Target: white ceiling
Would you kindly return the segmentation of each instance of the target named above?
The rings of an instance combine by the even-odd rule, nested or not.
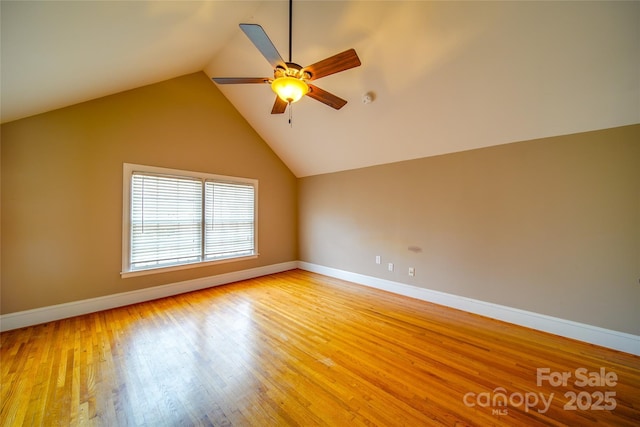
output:
[[[294,4],[293,61],[305,66],[349,48],[355,48],[363,65],[313,82],[350,102],[338,112],[308,97],[293,105],[293,126],[288,124],[288,115],[269,114],[275,97],[267,85],[218,86],[222,92],[297,176],[307,176],[530,139],[640,123],[640,2],[545,2],[315,1],[295,0]],[[285,60],[288,55],[288,1],[107,1],[103,2],[1,1],[1,115],[5,122],[202,70],[212,77],[271,77],[271,67],[238,27],[241,22],[261,24]],[[364,93],[373,92],[375,101],[366,105],[360,101]]]

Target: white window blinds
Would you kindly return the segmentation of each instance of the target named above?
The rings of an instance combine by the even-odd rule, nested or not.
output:
[[[157,176],[134,173],[132,178],[131,205],[131,269],[196,262],[201,259],[202,235],[202,181],[179,177]]]
[[[257,255],[256,231],[257,227],[256,220],[257,181],[243,178],[233,178],[207,174],[125,164],[125,180],[129,185],[125,186],[125,226],[123,230],[123,274],[166,267],[173,267],[196,263],[213,262]]]
[[[205,186],[205,259],[218,259],[233,256],[240,256],[252,254],[254,247],[254,189],[253,185],[206,181]]]

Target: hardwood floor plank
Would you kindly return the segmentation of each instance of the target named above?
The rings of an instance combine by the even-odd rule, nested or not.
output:
[[[0,334],[0,424],[4,426],[96,425],[101,426],[126,425],[160,426],[187,425],[238,426],[294,425],[305,426],[382,425],[386,426],[453,425],[640,425],[640,358],[630,355],[311,273],[295,270],[260,278],[8,332]],[[580,368],[586,373],[605,371],[618,375],[615,385],[576,385]],[[556,375],[570,373],[566,385],[537,384],[538,367]],[[606,392],[616,407],[592,411],[590,406]]]

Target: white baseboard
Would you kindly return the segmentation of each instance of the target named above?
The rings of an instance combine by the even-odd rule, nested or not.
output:
[[[309,271],[410,297],[454,308],[530,328],[601,346],[629,353],[640,356],[640,336],[630,334],[536,313],[491,303],[400,283],[300,261],[297,268]]]
[[[212,276],[153,287],[122,293],[61,304],[12,313],[0,315],[0,331],[5,331],[52,321],[113,308],[175,295],[257,277],[289,270],[297,268],[297,261],[292,261]]]
[[[218,275],[89,299],[18,312],[0,315],[0,331],[5,331],[99,311],[175,295],[298,268],[336,278],[477,314],[542,331],[625,352],[640,356],[640,336],[625,333],[554,317],[482,301],[418,287],[310,263],[293,261]]]

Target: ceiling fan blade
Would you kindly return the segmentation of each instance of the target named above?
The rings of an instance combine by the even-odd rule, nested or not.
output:
[[[211,79],[218,84],[241,84],[264,83],[268,83],[270,79],[268,78],[244,78],[240,77],[236,78],[215,78],[215,77]]]
[[[257,24],[240,24],[240,27],[247,36],[272,66],[274,69],[279,66],[285,69],[288,67],[262,27]]]
[[[309,80],[313,80],[352,68],[362,65],[354,49],[350,49],[303,68],[303,71],[309,72],[311,76]]]
[[[310,91],[306,95],[325,104],[337,110],[343,107],[347,102],[347,101],[336,96],[328,92],[313,85],[309,84]]]
[[[272,109],[271,114],[283,114],[288,106],[288,102],[282,100],[280,97],[276,96],[275,102]]]

